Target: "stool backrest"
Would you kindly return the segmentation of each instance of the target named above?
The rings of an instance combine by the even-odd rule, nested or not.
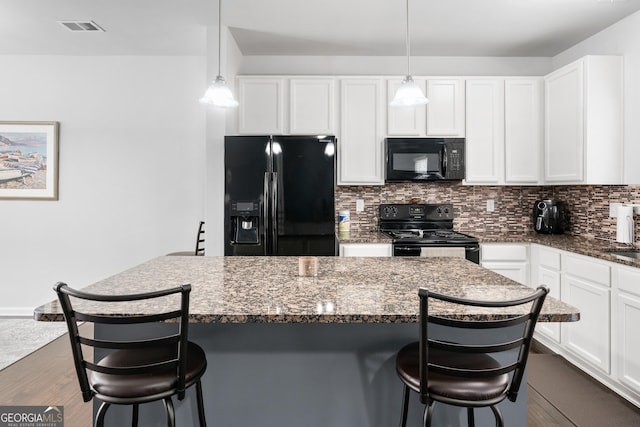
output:
[[[470,378],[487,378],[511,373],[511,381],[505,395],[510,401],[515,401],[521,384],[536,323],[548,291],[546,287],[541,286],[531,293],[521,298],[505,301],[482,301],[459,298],[432,292],[424,288],[419,289],[420,303],[420,338],[419,342],[420,362],[420,395],[423,403],[428,401],[428,381],[429,371],[455,376]],[[486,354],[494,358],[500,366],[495,368],[487,369],[461,368],[458,364],[439,361],[437,365],[429,361],[429,352],[436,349],[457,354]],[[465,310],[460,310],[460,306],[487,308],[484,314],[458,315]],[[446,307],[452,308],[452,316],[432,315],[429,311],[430,302],[439,304],[438,313],[446,312]]]
[[[94,393],[89,384],[87,370],[114,375],[129,375],[152,374],[175,369],[178,399],[184,398],[188,325],[190,285],[184,285],[169,289],[138,294],[118,295],[93,294],[76,290],[59,281],[54,287],[62,308],[68,329],[75,367],[84,401],[92,400]],[[78,323],[88,322],[95,324],[122,325],[136,325],[167,321],[177,323],[177,330],[168,331],[164,329],[138,339],[121,339],[115,340],[95,339],[92,333],[85,336],[79,332]],[[91,356],[94,351],[85,351],[89,357],[85,357],[84,345],[93,350],[99,349],[105,352],[120,350],[151,349],[155,348],[172,349],[166,357],[147,363],[137,362],[135,366],[113,367],[100,366],[98,359],[94,362]],[[141,303],[145,306],[139,306],[140,312],[152,311],[154,314],[122,315],[122,308],[128,303]]]
[[[196,239],[195,256],[201,256],[205,255],[205,248],[204,244],[205,240],[204,234],[205,234],[204,226],[205,222],[204,221],[200,221],[198,229],[198,231]]]

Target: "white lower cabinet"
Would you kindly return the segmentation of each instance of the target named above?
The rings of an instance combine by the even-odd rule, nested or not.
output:
[[[524,285],[528,285],[529,279],[528,244],[494,243],[483,243],[481,246],[481,265],[486,268]]]
[[[640,401],[640,335],[637,328],[640,324],[640,269],[618,266],[614,270],[613,278],[614,284],[614,316],[612,320],[614,365],[616,374],[615,378],[635,397],[636,401]]]
[[[536,327],[536,339],[635,405],[640,407],[640,336],[638,329],[640,322],[640,269],[626,266],[537,244],[531,244],[531,287],[545,285],[550,288],[550,296],[576,307],[580,312],[580,320],[576,322],[551,323],[539,322]]]
[[[561,290],[562,300],[580,309],[580,320],[576,322],[570,322],[562,324],[562,343],[565,348],[579,358],[606,374],[611,373],[610,356],[611,349],[610,324],[610,288],[582,278],[577,277],[563,272]]]
[[[392,244],[390,243],[343,243],[339,245],[339,255],[347,257],[389,257],[393,255]]]
[[[541,285],[546,286],[549,290],[549,296],[560,300],[561,296],[560,292],[561,288],[560,257],[560,251],[536,244],[532,244],[530,249],[531,257],[530,267],[531,271],[530,284],[531,288],[536,288]],[[539,322],[536,326],[536,332],[535,337],[550,340],[559,345],[561,338],[561,324],[554,322]]]

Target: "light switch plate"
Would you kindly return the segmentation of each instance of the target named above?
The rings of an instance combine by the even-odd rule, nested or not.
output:
[[[492,212],[495,210],[495,206],[494,201],[493,199],[487,199],[486,206],[487,213],[488,212]]]
[[[617,217],[618,207],[619,207],[623,204],[621,203],[610,203],[610,208],[609,217],[613,218]]]
[[[362,199],[356,199],[356,212],[363,212],[364,210],[364,200]]]

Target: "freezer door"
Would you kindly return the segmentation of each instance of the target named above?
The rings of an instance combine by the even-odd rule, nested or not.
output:
[[[269,236],[266,232],[268,219],[266,214],[269,208],[268,203],[268,182],[271,175],[270,147],[269,136],[225,136],[225,204],[224,215],[225,255],[268,255]],[[259,235],[259,244],[234,243],[235,228],[243,226],[237,222],[243,220],[231,215],[231,206],[233,202],[239,203],[258,202],[259,208],[254,219],[258,221]]]
[[[273,176],[272,205],[275,216],[271,221],[275,230],[274,255],[336,255],[335,226],[335,163],[336,141],[334,137],[320,136],[274,136],[272,145],[273,157]]]

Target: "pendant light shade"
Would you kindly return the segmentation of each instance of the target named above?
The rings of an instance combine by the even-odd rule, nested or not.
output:
[[[233,97],[232,91],[228,87],[224,78],[221,74],[221,8],[222,0],[218,0],[218,4],[219,8],[218,13],[218,28],[219,32],[218,37],[218,74],[214,82],[207,89],[204,95],[200,100],[200,102],[211,106],[225,108],[235,107],[239,104]]]
[[[429,101],[424,95],[419,87],[415,83],[411,75],[407,75],[396,92],[394,99],[390,103],[391,106],[414,106],[427,104]]]
[[[217,107],[228,108],[237,106],[238,102],[233,97],[233,95],[224,78],[220,75],[218,75],[212,85],[208,87],[204,95],[200,100],[202,103]]]
[[[415,83],[410,73],[410,49],[409,26],[409,0],[406,0],[406,40],[407,62],[407,74],[396,93],[394,98],[390,103],[391,106],[415,106],[427,104],[429,101],[424,95],[422,91]]]

